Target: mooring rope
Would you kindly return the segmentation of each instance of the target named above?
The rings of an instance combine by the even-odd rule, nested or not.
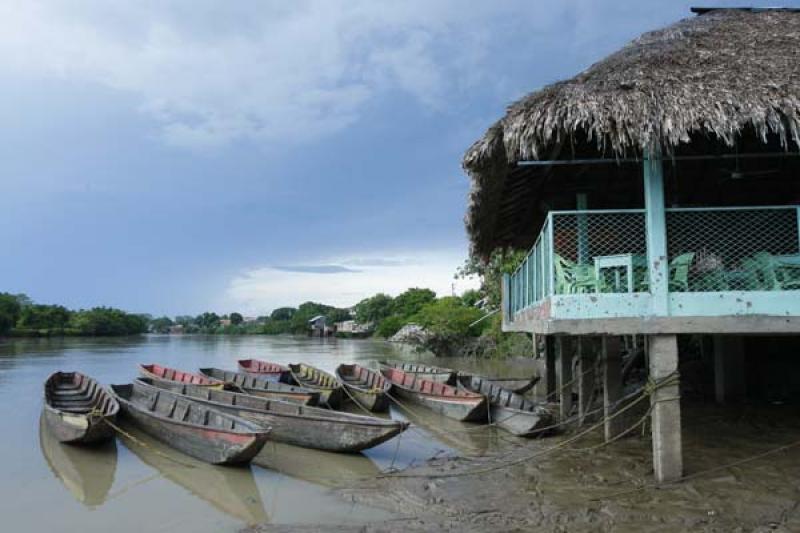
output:
[[[619,416],[653,395],[656,390],[677,384],[677,372],[674,372],[660,380],[651,379],[648,386],[644,386],[640,396],[624,407],[605,417],[595,424],[565,440],[553,446],[514,460],[495,465],[466,471],[435,474],[406,474],[402,473],[392,474],[384,474],[378,477],[438,478],[459,477],[486,473],[514,466],[559,450],[565,449],[569,445],[602,426],[607,422]],[[638,422],[623,432],[627,434],[646,420],[643,416]],[[600,444],[597,448],[607,446],[611,441]]]
[[[641,486],[630,489],[609,494],[603,497],[591,498],[590,501],[601,501],[646,490],[651,488],[660,489],[669,489],[682,482],[693,479],[712,473],[755,461],[759,459],[773,455],[780,452],[795,448],[800,447],[800,440],[771,449],[733,462],[703,470],[686,475],[669,482],[663,483],[648,483]]]
[[[116,431],[136,444],[151,451],[156,454],[162,457],[188,468],[195,468],[196,466],[192,464],[184,462],[160,451],[141,440],[112,422],[108,418],[104,418],[103,421]],[[94,410],[90,415],[96,414]]]

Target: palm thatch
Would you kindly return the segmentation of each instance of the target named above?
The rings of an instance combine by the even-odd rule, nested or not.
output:
[[[473,181],[466,221],[475,255],[486,256],[498,243],[495,238],[498,206],[504,189],[503,183],[518,161],[564,157],[564,147],[580,145],[591,156],[637,156],[647,149],[658,148],[668,154],[700,135],[732,147],[745,129],[763,142],[776,137],[784,149],[800,144],[800,14],[794,10],[714,10],[643,35],[571,79],[550,85],[525,97],[510,106],[505,115],[465,152],[463,167]]]

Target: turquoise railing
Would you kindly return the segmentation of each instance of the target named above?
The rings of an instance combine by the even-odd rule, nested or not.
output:
[[[800,206],[768,206],[763,207],[707,208],[672,208],[666,210],[667,252],[669,259],[669,293],[690,293],[724,291],[777,291],[800,290]],[[586,210],[582,211],[554,211],[549,213],[535,243],[516,270],[503,278],[504,309],[507,319],[512,320],[516,313],[539,306],[547,298],[560,295],[624,294],[649,292],[649,274],[647,260],[645,210]]]

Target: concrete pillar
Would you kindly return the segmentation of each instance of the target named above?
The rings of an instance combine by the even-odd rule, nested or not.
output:
[[[544,394],[544,399],[549,402],[553,402],[557,401],[556,357],[555,336],[549,335],[544,337],[543,341],[544,353],[544,365],[542,378],[539,384]]]
[[[614,336],[602,336],[603,378],[604,406],[604,416],[606,420],[604,426],[605,440],[609,441],[624,431],[623,415],[610,420],[607,418],[622,406],[616,404],[622,396],[623,385],[622,380],[622,343],[620,337]]]
[[[560,406],[560,420],[563,421],[569,418],[572,408],[572,385],[566,385],[572,381],[572,353],[570,347],[569,339],[562,336],[558,336],[555,341],[558,373],[558,379],[557,381]]]
[[[587,413],[591,407],[591,402],[594,390],[595,382],[594,362],[595,362],[592,339],[584,337],[577,337],[578,374],[579,406],[579,425],[583,424]]]
[[[745,394],[745,378],[744,339],[740,336],[715,335],[713,339],[714,358],[715,395],[717,403],[722,404],[734,403],[742,400]]]
[[[651,414],[654,469],[656,482],[667,482],[676,480],[683,475],[680,401],[679,381],[674,380],[674,384],[656,389],[651,397],[652,415]],[[649,339],[649,356],[650,378],[657,382],[671,376],[678,371],[678,351],[676,335],[651,335]]]

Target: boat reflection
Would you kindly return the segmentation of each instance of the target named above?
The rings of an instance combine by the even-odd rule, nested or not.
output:
[[[390,413],[392,418],[409,421],[412,425],[411,430],[415,434],[415,441],[427,443],[428,448],[438,446],[438,453],[455,453],[467,456],[476,456],[485,455],[497,438],[496,431],[491,427],[475,423],[460,422],[429,410],[424,407],[408,402],[403,402],[402,408],[395,404],[391,406]]]
[[[381,473],[377,465],[363,454],[337,453],[300,447],[269,441],[258,455],[253,459],[253,463],[265,468],[271,469],[292,477],[327,487],[333,487],[366,478],[373,478]]]
[[[217,466],[208,464],[183,454],[165,445],[129,424],[125,424],[122,428],[140,442],[133,441],[125,435],[119,435],[124,446],[146,464],[156,469],[165,478],[181,486],[197,497],[209,503],[217,509],[249,525],[269,522],[269,516],[265,510],[263,502],[252,472],[249,466]]]
[[[42,417],[40,417],[39,435],[41,451],[52,472],[78,501],[88,507],[95,507],[104,503],[114,482],[117,462],[117,445],[113,439],[95,446],[78,446],[63,444],[53,435]]]

